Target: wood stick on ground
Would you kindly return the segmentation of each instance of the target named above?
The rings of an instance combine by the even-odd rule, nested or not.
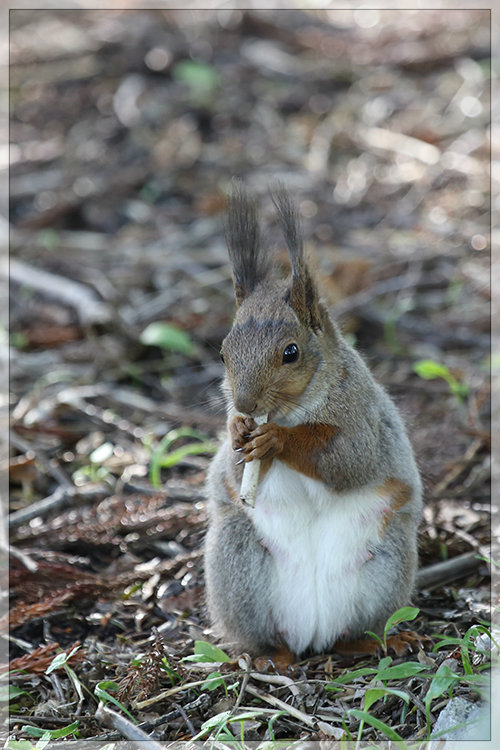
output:
[[[246,688],[246,692],[272,705],[280,710],[284,711],[302,723],[312,728],[316,727],[317,722],[316,718],[306,714],[274,696],[265,693],[255,688],[249,684]]]
[[[72,504],[75,499],[91,500],[99,497],[103,497],[110,491],[102,485],[86,489],[81,489],[74,487],[58,487],[53,494],[24,508],[10,514],[8,520],[8,525],[10,529],[14,529],[36,517],[43,516]]]
[[[300,690],[292,679],[283,675],[269,675],[256,672],[251,672],[250,674],[251,678],[255,680],[288,688],[293,695],[296,696],[300,694]]]
[[[0,273],[8,277],[10,272],[10,278],[17,283],[38,291],[74,308],[77,312],[82,324],[103,323],[108,322],[111,318],[111,309],[108,304],[100,301],[91,288],[79,282],[41,269],[16,259],[10,259],[10,270],[5,266],[0,266]]]
[[[143,748],[143,750],[163,750],[163,746],[154,740],[147,734],[123,716],[105,706],[101,701],[95,715],[96,719],[104,726],[114,729],[119,732],[122,737],[135,743],[137,748]]]
[[[150,732],[157,728],[162,726],[178,718],[181,714],[179,708],[175,708],[167,713],[153,719],[142,722],[138,724],[138,728],[146,732]],[[211,703],[210,697],[206,693],[202,693],[194,700],[184,706],[183,709],[186,714],[194,713],[196,711],[207,711]],[[119,740],[122,735],[116,731],[89,738],[87,740],[111,741]],[[67,720],[60,720],[64,723],[67,723]]]
[[[33,560],[25,553],[18,549],[14,547],[10,546],[8,549],[8,553],[13,557],[20,561],[29,572],[34,573],[38,571],[39,567],[37,562]],[[0,544],[0,548],[3,552],[3,544]]]
[[[55,462],[47,458],[44,451],[37,447],[35,447],[13,432],[11,432],[10,439],[11,444],[25,453],[32,452],[36,458],[36,462],[42,465],[45,469],[56,481],[60,485],[69,487],[73,486],[71,482],[65,474]]]
[[[483,562],[478,556],[476,552],[472,552],[462,554],[448,560],[431,565],[419,570],[417,574],[417,585],[419,589],[433,587],[439,585],[443,585],[449,582],[465,576],[477,569]]]
[[[462,458],[457,461],[439,484],[433,489],[433,497],[438,497],[448,488],[473,461],[476,455],[483,445],[484,441],[478,437],[469,445]]]

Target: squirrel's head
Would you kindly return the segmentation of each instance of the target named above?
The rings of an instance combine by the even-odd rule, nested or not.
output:
[[[325,310],[320,303],[317,290],[306,263],[296,210],[287,192],[281,185],[270,193],[285,237],[291,263],[291,276],[287,281],[273,278],[272,259],[260,243],[260,234],[255,200],[249,197],[239,184],[235,184],[228,205],[226,236],[232,268],[237,309],[232,329],[223,341],[221,354],[226,370],[225,387],[231,395],[235,410],[250,417],[268,413],[271,418],[282,416],[302,407],[301,398],[323,359],[324,328],[328,329],[331,344],[332,325]]]

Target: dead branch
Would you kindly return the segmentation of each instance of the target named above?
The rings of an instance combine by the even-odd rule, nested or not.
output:
[[[476,552],[459,555],[451,559],[428,566],[418,571],[417,576],[417,585],[419,589],[434,587],[438,585],[443,585],[449,582],[466,576],[476,570],[483,562],[478,556]]]
[[[111,309],[107,304],[98,300],[93,292],[86,286],[69,278],[60,276],[27,264],[16,259],[10,259],[10,276],[12,280],[21,285],[29,287],[68,305],[76,310],[82,324],[103,323],[111,320]],[[0,270],[1,275],[8,277],[9,271],[4,265]]]
[[[110,491],[100,484],[99,486],[86,488],[68,487],[59,487],[53,494],[22,509],[14,512],[9,515],[8,524],[10,529],[14,529],[36,517],[40,516],[44,517],[49,514],[62,509],[70,505],[77,499],[83,501],[91,500],[105,496]]]
[[[122,737],[135,743],[138,748],[144,748],[144,750],[162,750],[162,745],[154,740],[141,729],[123,716],[108,708],[101,702],[100,703],[97,710],[95,716],[100,723],[108,728],[112,728],[119,732]]]

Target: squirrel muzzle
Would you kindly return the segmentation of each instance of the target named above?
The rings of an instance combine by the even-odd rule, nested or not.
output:
[[[234,399],[234,406],[237,411],[242,414],[249,416],[253,416],[256,411],[258,407],[258,401],[252,393],[241,392],[236,392]]]

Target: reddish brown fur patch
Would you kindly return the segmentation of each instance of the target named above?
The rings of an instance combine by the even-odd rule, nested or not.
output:
[[[389,477],[382,485],[377,488],[377,492],[388,497],[390,505],[389,510],[385,513],[381,523],[380,534],[384,535],[388,525],[394,514],[404,506],[411,498],[411,488],[401,481],[393,477]]]
[[[259,426],[251,433],[243,451],[246,462],[258,459],[265,462],[261,478],[268,469],[271,461],[274,457],[278,457],[293,469],[313,478],[321,479],[317,467],[319,453],[325,448],[327,443],[338,431],[338,427],[323,424],[299,425],[295,427],[284,427],[272,422],[268,422]]]
[[[289,670],[296,662],[296,657],[285,644],[276,649],[269,655],[262,655],[255,658],[254,661],[255,666],[258,671],[263,672],[276,671],[281,674],[286,674]]]
[[[321,479],[317,469],[318,454],[324,449],[328,441],[338,433],[338,428],[332,425],[316,424],[312,425],[300,425],[291,428],[281,427],[283,442],[283,450],[278,457],[293,469],[315,479]]]
[[[414,631],[403,631],[387,637],[386,644],[388,650],[391,650],[399,656],[409,652],[417,651],[419,647],[425,646],[428,647],[432,645],[431,639],[424,635],[422,636]],[[338,653],[346,656],[351,655],[374,654],[378,653],[381,648],[378,642],[371,638],[366,639],[340,640],[335,643],[333,650]]]

